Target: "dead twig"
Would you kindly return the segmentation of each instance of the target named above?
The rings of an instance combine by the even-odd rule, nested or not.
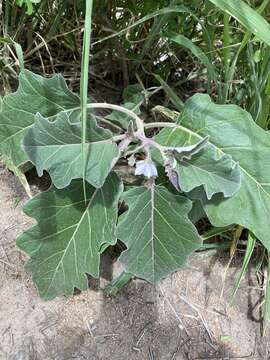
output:
[[[211,342],[212,345],[214,341],[212,334],[204,317],[200,311],[196,306],[192,304],[184,297],[180,295],[180,299],[193,309],[195,311],[196,311],[202,322],[205,328]]]
[[[164,298],[169,306],[171,310],[179,322],[179,327],[181,330],[185,330],[185,331],[188,336],[190,335],[182,320],[175,309],[174,308],[170,301],[168,299],[166,295],[165,295],[163,290],[161,286],[159,286],[161,293]]]

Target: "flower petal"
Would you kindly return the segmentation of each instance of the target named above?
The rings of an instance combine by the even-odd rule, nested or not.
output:
[[[136,162],[135,176],[136,175],[143,175],[149,178],[158,176],[157,169],[155,165],[151,160],[147,159],[145,160]]]

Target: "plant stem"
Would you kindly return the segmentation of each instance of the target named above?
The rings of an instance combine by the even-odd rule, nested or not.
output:
[[[115,142],[120,141],[126,139],[126,135],[124,134],[120,134],[122,135],[117,135],[109,139],[113,142]]]
[[[9,25],[10,9],[9,2],[6,0],[5,5],[5,15],[3,31],[3,35],[4,37],[8,35],[9,31]]]
[[[118,291],[122,289],[123,285],[124,286],[132,279],[133,275],[133,274],[123,271],[118,277],[105,287],[104,291],[108,294],[111,295],[115,296],[118,292]]]
[[[109,109],[118,111],[127,115],[133,119],[134,119],[137,127],[138,132],[143,133],[144,133],[144,129],[146,126],[141,118],[134,113],[133,111],[126,108],[125,107],[114,104],[106,103],[89,103],[87,104],[86,105],[87,109]],[[75,107],[66,111],[69,112],[69,113],[76,110],[80,109],[79,107]],[[106,120],[105,122],[110,122]],[[119,126],[118,128],[122,130]]]
[[[265,294],[265,299],[263,315],[263,324],[262,335],[265,336],[266,328],[267,330],[267,325],[269,324],[270,316],[270,252],[267,252],[267,266],[266,275]]]
[[[106,103],[90,103],[92,104],[87,104],[87,108],[92,109],[90,108],[95,109],[100,108],[107,109],[116,110],[120,112],[124,113],[134,119],[136,123],[137,129],[139,132],[144,133],[144,124],[141,118],[136,115],[133,111],[118,105]]]
[[[179,125],[171,122],[154,122],[152,123],[148,123],[144,125],[145,130],[146,129],[155,128],[164,127],[171,128],[180,127]]]
[[[89,69],[89,63],[91,36],[92,16],[93,0],[86,0],[85,24],[83,42],[82,62],[81,69],[80,93],[81,105],[81,113],[82,129],[81,133],[82,141],[82,148],[83,170],[83,183],[85,199],[86,199],[85,179],[86,163],[85,149],[86,137],[87,108],[88,92],[88,85],[89,75],[88,77]]]

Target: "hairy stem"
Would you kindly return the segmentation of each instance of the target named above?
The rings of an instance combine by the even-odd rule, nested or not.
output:
[[[165,127],[166,128],[174,128],[179,127],[179,125],[171,122],[155,122],[151,123],[148,123],[144,125],[145,130],[146,129],[155,128]]]
[[[87,108],[92,109],[90,108],[94,109],[101,108],[115,110],[121,112],[129,116],[133,119],[134,119],[136,123],[137,129],[140,133],[144,133],[144,124],[142,119],[136,115],[133,111],[121,106],[113,104],[105,103],[90,103],[92,104],[87,104]]]

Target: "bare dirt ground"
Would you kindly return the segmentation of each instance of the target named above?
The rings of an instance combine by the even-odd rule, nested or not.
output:
[[[88,291],[69,298],[61,297],[49,302],[40,300],[30,277],[23,269],[26,258],[15,248],[15,240],[18,235],[32,224],[32,220],[26,217],[20,207],[27,199],[24,190],[12,173],[0,165],[0,267],[1,271],[0,290],[0,360],[63,360],[78,359],[101,360],[139,360],[252,359],[265,360],[270,358],[270,339],[267,335],[262,339],[260,335],[260,311],[261,293],[258,289],[252,266],[249,270],[247,278],[242,283],[234,305],[229,307],[227,302],[239,268],[240,258],[229,270],[224,289],[224,295],[220,297],[223,284],[223,275],[229,258],[225,255],[203,258],[196,255],[190,261],[188,266],[154,287],[139,280],[132,281],[114,298],[106,296],[99,288],[104,286],[119,269],[107,253],[103,260],[103,276],[98,286]]]

